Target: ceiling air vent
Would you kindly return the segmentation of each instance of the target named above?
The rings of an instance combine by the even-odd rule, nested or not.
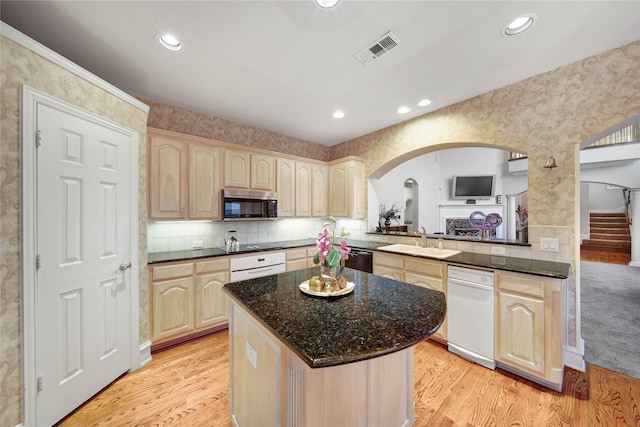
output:
[[[366,65],[368,65],[375,60],[400,44],[398,37],[390,31],[389,31],[360,52],[355,55],[356,59]]]

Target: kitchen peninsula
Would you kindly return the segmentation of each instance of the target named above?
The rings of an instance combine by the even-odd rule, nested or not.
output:
[[[346,268],[343,275],[356,286],[352,293],[336,298],[312,297],[301,292],[298,285],[319,272],[316,267],[261,278],[227,284],[224,289],[231,299],[230,336],[231,379],[230,388],[232,419],[236,425],[336,425],[365,426],[369,425],[408,426],[414,423],[413,390],[413,346],[435,332],[442,323],[446,312],[446,301],[443,293]]]

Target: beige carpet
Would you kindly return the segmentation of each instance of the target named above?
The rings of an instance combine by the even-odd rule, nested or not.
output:
[[[640,378],[640,268],[623,265],[581,261],[581,330],[585,345],[585,361],[590,364],[600,366],[636,378]]]

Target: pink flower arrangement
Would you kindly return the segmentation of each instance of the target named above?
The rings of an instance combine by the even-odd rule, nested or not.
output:
[[[527,222],[528,216],[528,212],[526,207],[524,206],[518,205],[516,211],[518,215],[519,219],[521,225],[525,225]]]
[[[348,259],[351,249],[348,245],[346,239],[350,234],[343,229],[342,231],[338,233],[338,236],[343,238],[338,246],[335,245],[335,231],[336,221],[334,217],[329,217],[329,221],[323,224],[323,231],[319,233],[316,241],[316,245],[318,249],[318,253],[314,256],[314,264],[320,264],[331,267],[334,267],[341,263],[342,260]]]

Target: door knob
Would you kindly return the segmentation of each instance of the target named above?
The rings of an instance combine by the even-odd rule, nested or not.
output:
[[[132,266],[131,262],[127,262],[129,263],[124,263],[120,264],[119,269],[120,272],[123,272],[128,269]]]

